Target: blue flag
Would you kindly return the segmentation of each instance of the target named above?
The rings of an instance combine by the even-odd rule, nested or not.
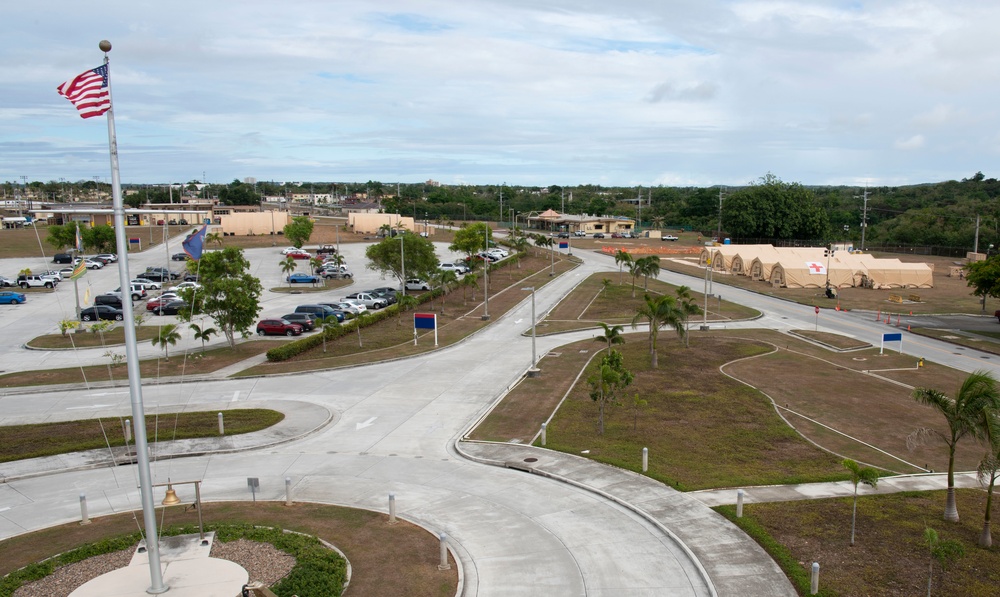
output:
[[[191,259],[196,261],[200,259],[203,251],[204,240],[207,230],[207,223],[200,230],[187,237],[182,243],[182,247],[184,251]]]

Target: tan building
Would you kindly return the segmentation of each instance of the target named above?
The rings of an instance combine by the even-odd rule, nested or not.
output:
[[[223,215],[218,218],[219,227],[224,235],[244,236],[277,235],[287,224],[291,223],[291,214],[286,211],[266,211],[264,212],[234,212],[227,215]]]
[[[347,214],[348,220],[348,226],[357,234],[373,235],[378,233],[382,226],[387,225],[393,228],[397,229],[401,227],[411,232],[416,232],[415,223],[413,217],[403,216],[398,214],[376,213],[354,213],[352,212]]]
[[[527,220],[529,229],[553,232],[567,232],[571,233],[580,231],[586,234],[600,233],[611,234],[618,233],[633,232],[635,227],[635,221],[630,218],[615,216],[594,216],[586,214],[579,215],[575,214],[560,214],[554,210],[550,209],[535,216],[528,216]]]

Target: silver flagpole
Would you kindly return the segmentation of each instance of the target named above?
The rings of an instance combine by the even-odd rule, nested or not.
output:
[[[141,389],[140,368],[137,351],[137,343],[128,267],[124,209],[120,185],[119,166],[113,111],[108,53],[111,49],[111,43],[103,39],[98,46],[105,54],[104,64],[108,69],[108,91],[111,107],[107,114],[111,166],[114,224],[118,258],[118,267],[124,315],[123,319],[127,365],[141,498],[151,584],[146,593],[161,594],[169,589],[163,582],[150,469],[144,411]]]

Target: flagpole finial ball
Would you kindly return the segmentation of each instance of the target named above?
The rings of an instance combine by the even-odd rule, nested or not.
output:
[[[106,53],[110,51],[112,47],[111,43],[107,40],[103,40],[99,42],[99,49],[104,52]]]

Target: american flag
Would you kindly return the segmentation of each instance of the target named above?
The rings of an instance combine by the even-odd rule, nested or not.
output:
[[[111,108],[111,102],[109,90],[108,67],[106,64],[87,71],[60,85],[57,89],[58,93],[73,103],[79,111],[82,118],[88,118],[103,115]]]

